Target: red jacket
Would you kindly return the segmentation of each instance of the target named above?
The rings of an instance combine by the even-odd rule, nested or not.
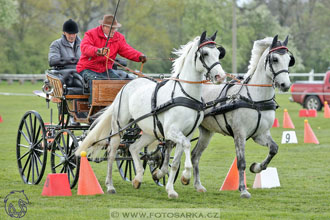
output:
[[[76,67],[78,73],[86,69],[92,70],[92,71],[101,73],[106,71],[106,57],[102,56],[97,56],[96,52],[98,48],[103,48],[105,45],[107,39],[103,32],[102,27],[98,25],[98,27],[92,29],[86,32],[82,41],[80,45],[81,51],[81,56],[79,61]],[[117,54],[130,60],[134,61],[139,62],[139,57],[143,54],[130,46],[126,41],[124,35],[118,32],[115,32],[114,36],[109,39],[107,46],[110,50],[110,58],[115,59]],[[114,63],[108,59],[108,68],[111,69]]]

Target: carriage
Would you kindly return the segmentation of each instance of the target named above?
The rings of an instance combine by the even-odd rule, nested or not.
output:
[[[90,92],[81,76],[73,69],[64,69],[65,66],[74,64],[78,61],[74,59],[62,59],[55,63],[52,69],[46,70],[46,79],[43,86],[42,91],[34,91],[35,95],[45,98],[48,108],[50,102],[56,104],[58,108],[57,118],[54,121],[58,123],[53,123],[53,111],[50,108],[50,123],[44,122],[41,116],[38,112],[32,110],[25,113],[20,121],[17,135],[16,152],[17,161],[20,175],[24,183],[29,184],[38,184],[41,180],[45,171],[47,160],[47,154],[50,153],[51,172],[55,173],[67,173],[71,189],[75,186],[79,177],[79,166],[80,160],[74,154],[76,149],[87,134],[87,130],[89,129],[92,122],[92,116],[104,108],[112,103],[117,94],[123,86],[129,82],[132,78],[122,69],[115,64],[114,69],[120,76],[126,76],[127,79],[113,80],[93,80],[93,90]],[[135,167],[128,147],[137,140],[140,136],[141,131],[137,125],[133,125],[124,131],[121,142],[116,154],[116,163],[121,177],[126,181],[130,181],[134,178],[135,172]],[[165,142],[158,142],[150,146],[146,146],[140,154],[140,158],[143,162],[144,169],[148,165],[151,173],[163,164],[165,152]],[[107,159],[107,152],[104,148],[103,154],[100,158],[92,160],[98,163]],[[157,185],[162,186],[166,184],[166,176],[160,180],[154,180]],[[122,66],[126,66],[126,61],[118,58],[117,62]],[[93,98],[90,105],[88,99],[91,93]]]

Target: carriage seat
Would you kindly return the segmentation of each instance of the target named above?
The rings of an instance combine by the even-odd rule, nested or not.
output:
[[[66,91],[64,91],[64,94],[67,95],[79,95],[83,94],[83,79],[81,75],[77,73],[76,69],[62,69],[60,70],[50,70],[49,73],[59,78],[63,85]]]

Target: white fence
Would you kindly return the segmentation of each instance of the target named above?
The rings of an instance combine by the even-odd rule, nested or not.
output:
[[[8,84],[12,84],[14,81],[18,81],[21,85],[22,84],[26,81],[30,81],[32,83],[36,83],[37,81],[41,81],[45,80],[45,74],[0,74],[0,82],[3,81],[7,81]],[[323,80],[325,73],[315,73],[312,71],[309,73],[290,73],[289,77],[290,76],[292,80],[292,82],[294,82],[298,80],[302,80],[314,81],[316,77],[319,80]],[[168,77],[171,75],[168,73],[143,73],[145,74],[152,77]],[[243,73],[239,73],[237,74],[232,74],[237,76],[238,75],[242,76],[245,74]]]

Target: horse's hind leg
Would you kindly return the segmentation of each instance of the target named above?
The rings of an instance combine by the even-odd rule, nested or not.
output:
[[[153,136],[143,133],[141,137],[134,143],[131,145],[130,145],[129,149],[131,153],[136,170],[136,175],[132,182],[134,188],[138,189],[140,186],[142,182],[143,178],[144,169],[141,162],[139,154],[141,151],[143,147],[147,146],[152,143],[156,139]]]
[[[250,169],[251,172],[254,173],[258,173],[262,171],[263,170],[265,170],[272,159],[277,153],[278,151],[278,146],[274,141],[271,136],[269,130],[266,134],[262,134],[257,136],[253,138],[255,142],[263,146],[268,146],[269,148],[269,153],[266,158],[262,163],[256,163],[251,164]]]
[[[163,165],[162,163],[161,169],[158,169],[153,172],[152,176],[154,180],[158,180],[164,177],[168,172],[169,163],[170,157],[171,152],[175,144],[171,141],[166,141],[165,146],[166,150],[165,151]]]
[[[199,171],[199,161],[201,156],[203,152],[207,147],[213,135],[214,134],[203,127],[201,125],[199,128],[199,138],[197,143],[192,152],[192,161],[193,169],[194,181],[194,185],[195,189],[199,192],[206,192],[206,191],[205,187],[203,187],[200,180]]]
[[[113,185],[112,176],[112,170],[113,162],[114,162],[117,150],[120,143],[120,139],[119,135],[116,135],[111,138],[109,149],[108,152],[108,171],[105,184],[106,184],[108,193],[116,193],[116,191]]]
[[[237,161],[237,166],[239,173],[239,189],[241,198],[250,198],[251,196],[251,195],[247,190],[245,186],[244,179],[244,172],[246,167],[245,154],[245,146],[246,142],[245,137],[240,135],[241,134],[236,135],[236,133],[234,138],[236,151]]]

